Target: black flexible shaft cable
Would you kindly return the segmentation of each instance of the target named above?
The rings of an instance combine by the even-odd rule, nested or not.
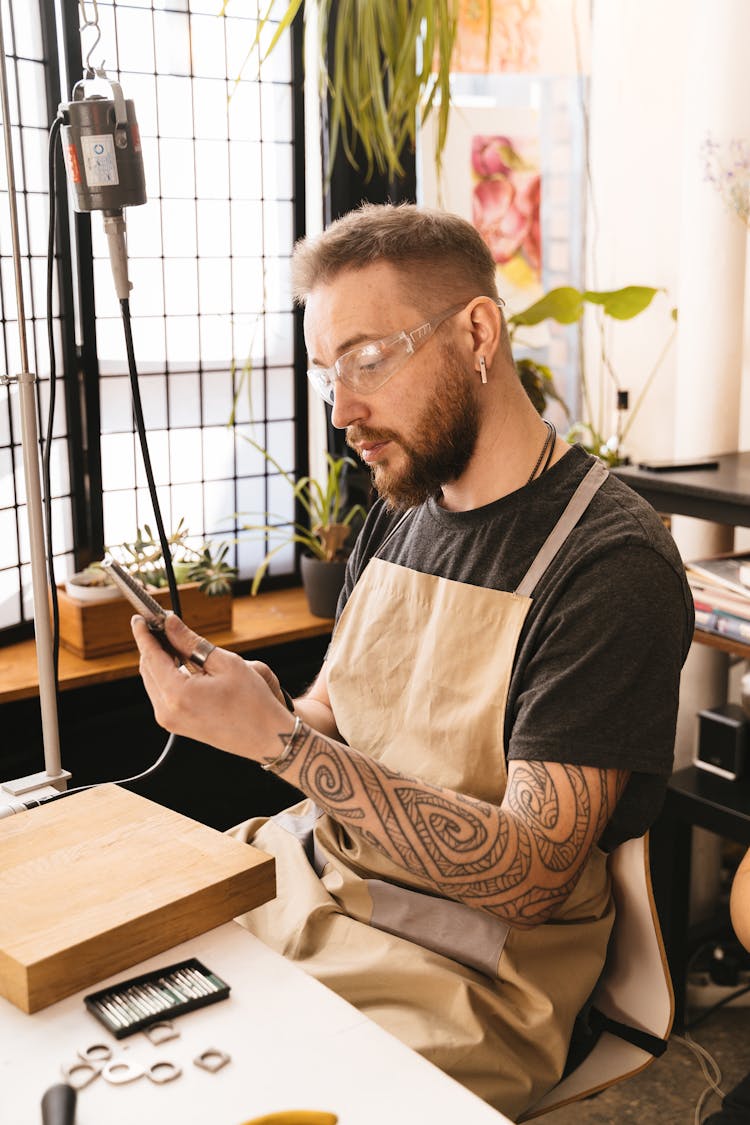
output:
[[[48,147],[49,219],[47,253],[46,317],[50,368],[50,384],[46,431],[46,437],[43,443],[43,467],[46,556],[53,620],[53,657],[56,701],[59,697],[59,653],[60,643],[59,606],[54,565],[51,493],[51,458],[56,400],[56,360],[53,319],[56,164],[56,146],[62,122],[58,116],[50,128]],[[147,442],[132,336],[129,301],[121,301],[135,419],[164,560],[172,607],[180,615],[180,604],[170,551],[159,506]],[[113,784],[126,784],[143,779],[157,771],[169,755],[177,737],[171,733],[159,757],[150,767],[138,774],[117,780]],[[30,808],[96,787],[103,782],[68,789],[52,797],[27,802],[26,807]],[[45,432],[40,416],[39,423],[40,432]]]
[[[148,446],[136,365],[133,342],[129,300],[123,298],[120,303],[125,334],[133,407],[147,481],[164,561],[172,608],[177,615],[181,617],[180,602],[172,562],[171,553],[163,523],[157,495]]]

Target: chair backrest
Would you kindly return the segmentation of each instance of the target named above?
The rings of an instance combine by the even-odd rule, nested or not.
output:
[[[638,1073],[653,1061],[659,1041],[667,1040],[673,1022],[674,996],[651,885],[647,835],[626,841],[610,854],[609,865],[616,913],[604,968],[593,998],[593,1006],[604,1027],[609,1023],[623,1025],[621,1032],[635,1031],[629,1038],[603,1029],[590,1054],[518,1121],[525,1121],[597,1092],[609,1085]]]

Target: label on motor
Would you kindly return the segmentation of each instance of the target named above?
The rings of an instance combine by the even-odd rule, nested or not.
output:
[[[83,156],[86,185],[91,188],[118,185],[119,181],[114,140],[110,133],[100,135],[81,135],[81,147]]]

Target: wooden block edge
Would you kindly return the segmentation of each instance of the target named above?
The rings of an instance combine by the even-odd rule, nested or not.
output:
[[[254,848],[260,858],[254,866],[218,882],[210,890],[218,901],[207,905],[205,888],[86,941],[28,967],[26,973],[26,987],[22,988],[21,1003],[6,992],[6,997],[23,1010],[31,1014],[84,989],[92,988],[107,978],[224,924],[272,899],[276,894],[275,858]],[[118,947],[102,950],[101,945],[118,939]],[[56,983],[63,969],[64,979]],[[169,942],[163,940],[168,932]]]

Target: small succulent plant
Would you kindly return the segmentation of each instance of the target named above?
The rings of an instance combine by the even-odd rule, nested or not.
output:
[[[224,543],[215,546],[209,541],[193,547],[189,542],[190,534],[182,518],[176,529],[168,539],[177,583],[197,582],[201,591],[208,596],[217,596],[231,593],[231,584],[238,570],[227,562],[228,544]],[[107,549],[130,573],[147,587],[166,587],[167,579],[162,550],[159,540],[148,524],[137,529],[136,539]],[[105,571],[96,562],[80,573],[88,586],[103,586],[113,584]]]

